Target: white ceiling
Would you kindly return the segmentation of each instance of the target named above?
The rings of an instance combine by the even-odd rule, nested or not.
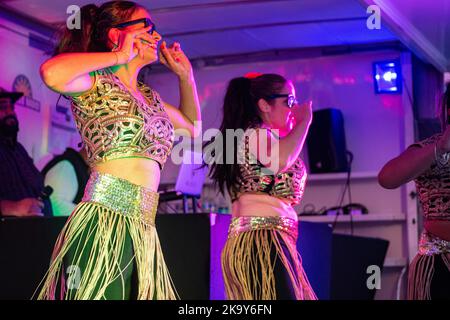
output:
[[[166,39],[179,41],[189,56],[193,58],[243,54],[265,51],[329,46],[350,45],[394,41],[400,39],[409,47],[442,69],[449,69],[450,47],[448,38],[450,11],[450,0],[220,0],[138,0],[138,2],[148,8],[159,31]],[[67,7],[75,3],[80,6],[93,2],[99,4],[105,1],[79,0],[5,0],[1,2],[13,10],[34,18],[46,24],[53,24],[65,21]],[[366,26],[367,17],[366,8],[370,4],[378,4],[382,9],[382,30],[369,30]],[[405,34],[405,27],[407,32],[414,30],[411,35]]]
[[[365,20],[367,16],[364,7],[356,0],[246,0],[188,0],[147,0],[138,2],[149,9],[160,33],[169,40],[176,40],[181,43],[188,55],[192,58],[217,56],[274,50],[387,41],[391,41],[397,39],[385,28],[376,32],[371,32],[367,29]],[[10,8],[48,24],[52,24],[64,21],[67,17],[66,10],[69,5],[74,4],[73,0],[8,0],[3,2]],[[75,2],[80,6],[94,2],[91,0],[79,0]],[[104,1],[93,1],[98,4]]]
[[[381,19],[384,25],[389,27],[392,31],[402,42],[423,59],[433,64],[442,71],[450,71],[450,0],[360,0],[365,5],[377,4],[382,10]]]

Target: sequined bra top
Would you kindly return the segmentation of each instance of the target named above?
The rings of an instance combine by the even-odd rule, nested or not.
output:
[[[434,164],[425,172],[414,180],[415,182],[419,200],[421,204],[425,219],[430,220],[445,220],[450,221],[450,163],[445,164],[447,165],[442,166]],[[412,145],[421,147],[436,143],[441,136],[441,134],[436,134],[429,138]]]
[[[238,199],[243,193],[265,193],[272,196],[288,200],[293,205],[300,203],[303,196],[307,175],[306,169],[304,163],[300,157],[299,157],[290,168],[276,174],[268,174],[264,167],[250,151],[248,143],[249,139],[246,139],[244,148],[238,148],[238,154],[245,159],[242,164],[238,164],[241,177],[238,179],[238,183],[235,188],[230,188],[230,195],[232,202]]]
[[[162,169],[173,145],[174,137],[174,128],[168,117],[163,104],[157,92],[142,83],[138,82],[138,88],[148,102],[144,103],[135,98],[112,71],[108,69],[103,69],[95,72],[95,83],[89,91],[77,96],[70,97],[72,101],[71,107],[78,130],[84,143],[87,154],[87,161],[90,166],[113,159],[129,157],[141,157],[151,159],[157,162]]]

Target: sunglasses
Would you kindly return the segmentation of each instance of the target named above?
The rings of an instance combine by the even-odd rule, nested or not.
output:
[[[291,94],[273,94],[266,97],[267,100],[270,100],[278,98],[288,98],[287,104],[290,109],[296,104],[298,103],[297,99]]]
[[[112,26],[114,28],[124,28],[133,25],[141,23],[144,23],[144,28],[151,26],[151,29],[147,32],[151,35],[156,31],[156,27],[154,23],[148,18],[143,18],[135,20],[134,20],[117,24]]]

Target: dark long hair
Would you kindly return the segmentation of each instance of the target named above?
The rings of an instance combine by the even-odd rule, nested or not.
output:
[[[81,19],[81,29],[68,29],[65,23],[56,34],[59,41],[52,55],[68,52],[107,52],[112,50],[108,46],[108,32],[112,25],[127,21],[136,10],[143,7],[131,1],[111,1],[104,3],[98,7],[94,4],[89,4],[84,6],[80,9]]]
[[[446,83],[446,90],[443,96],[442,106],[440,107],[444,110],[441,110],[441,119],[442,129],[445,130],[447,124],[450,124],[450,98],[450,83]]]
[[[237,162],[237,152],[236,141],[233,141],[234,147],[233,163],[229,164],[225,163],[227,158],[226,138],[226,129],[233,129],[235,130],[240,129],[244,130],[261,125],[262,121],[258,106],[258,101],[274,94],[280,93],[287,82],[285,78],[277,74],[263,74],[252,78],[240,77],[232,79],[229,83],[225,95],[223,107],[223,119],[219,129],[220,133],[223,138],[223,144],[220,155],[211,154],[216,158],[223,159],[223,164],[216,161],[210,164],[210,171],[209,176],[224,196],[225,192],[235,188],[240,177],[240,171]],[[211,140],[204,145],[204,149],[215,141]]]

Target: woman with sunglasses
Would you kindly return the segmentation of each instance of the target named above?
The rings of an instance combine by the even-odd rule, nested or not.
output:
[[[295,91],[292,83],[278,74],[248,74],[248,76],[231,79],[226,92],[223,108],[223,120],[219,130],[223,145],[220,151],[216,151],[217,138],[204,146],[205,162],[211,166],[210,175],[222,194],[229,193],[232,201],[232,220],[227,241],[222,253],[222,266],[227,298],[232,300],[317,299],[309,283],[296,248],[298,228],[297,215],[292,206],[300,202],[304,191],[306,176],[305,167],[300,155],[312,118],[311,103],[298,106],[295,96]],[[241,131],[237,145],[234,139],[227,139],[227,130]],[[231,149],[234,154],[227,154]]]
[[[81,29],[65,29],[54,56],[41,66],[41,74],[44,82],[49,88],[70,98],[73,115],[82,138],[92,172],[81,203],[74,210],[59,237],[55,246],[50,267],[40,288],[39,299],[173,299],[177,298],[161,249],[155,226],[155,217],[158,200],[157,192],[161,170],[172,148],[174,137],[174,129],[180,129],[185,134],[193,135],[199,133],[200,109],[191,64],[177,43],[169,47],[163,41],[159,53],[159,60],[178,76],[180,92],[180,108],[175,107],[161,100],[157,92],[137,80],[138,73],[145,66],[158,60],[158,44],[162,37],[157,33],[147,10],[141,6],[129,1],[111,1],[100,6],[88,5],[81,9]]]

